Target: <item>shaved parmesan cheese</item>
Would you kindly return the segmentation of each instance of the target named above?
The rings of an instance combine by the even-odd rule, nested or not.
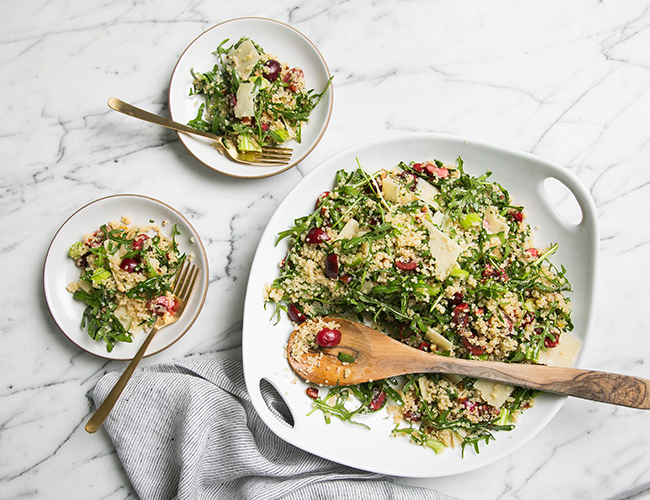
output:
[[[441,281],[445,279],[451,271],[457,265],[457,260],[463,251],[463,248],[457,243],[434,226],[430,224],[429,231],[430,235],[429,246],[431,254],[435,259],[435,274]]]
[[[395,180],[391,177],[387,177],[382,180],[382,194],[385,200],[395,203],[399,201],[399,186]]]
[[[254,116],[254,109],[253,94],[254,84],[249,82],[244,82],[240,84],[237,93],[236,100],[236,104],[234,109],[235,115],[238,118]]]
[[[484,220],[489,227],[486,228],[488,233],[493,234],[504,232],[504,234],[507,238],[509,231],[509,225],[502,219],[498,213],[497,209],[494,207],[488,207],[484,213]]]
[[[428,182],[418,177],[416,184],[416,195],[423,201],[427,203],[433,207],[437,210],[440,210],[440,207],[435,198],[439,194],[439,190]]]
[[[237,49],[233,49],[228,53],[228,57],[232,59],[235,69],[239,74],[243,80],[247,80],[249,77],[254,67],[260,59],[260,56],[250,40],[245,40]]]
[[[563,333],[560,337],[559,343],[556,347],[548,349],[547,351],[540,354],[538,362],[549,366],[564,367],[572,367],[574,363],[582,344],[580,340],[567,333]]]
[[[426,376],[422,376],[418,379],[418,383],[422,396],[426,401],[429,397],[428,382],[428,380]]]
[[[442,225],[445,219],[445,217],[442,211],[438,211],[433,214],[432,219],[431,219],[434,224],[440,226]]]
[[[359,233],[359,225],[357,221],[352,218],[345,225],[335,240],[349,239],[358,235]]]
[[[481,395],[486,402],[492,406],[500,408],[513,391],[514,387],[513,386],[487,380],[479,379],[474,383],[474,387],[480,391]]]
[[[439,333],[429,328],[426,333],[425,336],[428,340],[434,343],[444,351],[450,351],[454,345],[449,340],[444,337]]]

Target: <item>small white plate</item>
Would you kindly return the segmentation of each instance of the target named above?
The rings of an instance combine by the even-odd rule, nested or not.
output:
[[[55,235],[46,254],[43,277],[45,298],[54,320],[66,336],[80,348],[99,357],[118,360],[131,360],[144,341],[147,332],[140,333],[132,343],[118,342],[109,354],[105,341],[94,341],[81,326],[82,314],[86,306],[83,302],[74,299],[72,294],[65,289],[68,284],[79,279],[80,271],[68,254],[69,247],[76,241],[80,241],[84,234],[97,230],[101,225],[128,216],[134,225],[145,225],[151,221],[162,226],[163,220],[169,223],[162,229],[170,234],[174,223],[181,234],[176,237],[180,251],[193,256],[192,262],[200,268],[200,275],[185,311],[179,321],[160,330],[154,338],[145,356],[150,356],[164,350],[182,337],[196,320],[203,306],[206,297],[208,284],[208,263],[205,250],[199,236],[186,218],[173,208],[155,199],[137,195],[124,194],[106,197],[87,204],[68,218]]]
[[[190,71],[204,72],[212,69],[218,60],[213,53],[225,39],[229,39],[231,44],[246,36],[258,44],[268,53],[276,55],[280,60],[303,70],[307,87],[320,94],[331,76],[325,60],[313,43],[301,33],[290,26],[274,20],[261,18],[240,18],[221,23],[207,30],[192,42],[182,54],[173,71],[169,89],[169,109],[172,120],[185,124],[196,117],[202,97],[189,95],[193,80]],[[333,103],[333,92],[331,84],[320,102],[311,113],[309,122],[302,126],[302,143],[291,141],[286,146],[294,149],[290,165],[260,167],[238,164],[221,155],[210,145],[210,141],[196,136],[179,133],[179,138],[194,157],[210,168],[224,174],[240,178],[259,178],[271,176],[287,170],[301,162],[316,146],[324,134],[330,119]]]
[[[293,225],[294,220],[312,212],[317,198],[322,192],[332,188],[336,172],[341,169],[352,172],[359,165],[369,172],[392,168],[400,162],[421,161],[435,159],[454,164],[459,156],[463,159],[465,171],[474,175],[481,175],[490,169],[493,173],[491,180],[501,183],[517,203],[524,206],[528,215],[527,221],[535,230],[535,240],[541,244],[559,243],[559,249],[552,259],[556,265],[564,265],[574,291],[571,295],[573,307],[574,336],[585,342],[591,323],[598,247],[597,214],[594,204],[587,191],[573,175],[560,165],[529,154],[507,150],[455,137],[435,134],[411,134],[364,143],[337,154],[312,171],[290,192],[271,219],[260,241],[252,266],[247,290],[243,323],[243,357],[245,378],[252,402],[266,424],[281,438],[313,454],[360,469],[402,477],[438,477],[471,471],[504,457],[522,446],[540,431],[560,409],[566,398],[547,394],[537,396],[535,407],[524,412],[513,432],[495,432],[495,440],[486,445],[482,442],[479,455],[468,447],[462,459],[460,449],[449,449],[437,456],[431,450],[412,444],[404,437],[392,438],[393,419],[384,411],[359,418],[371,427],[371,431],[333,419],[327,426],[320,411],[308,416],[312,402],[304,393],[307,385],[292,373],[284,351],[292,326],[284,313],[276,325],[272,317],[273,307],[264,308],[263,287],[278,276],[278,264],[286,254],[288,241],[283,241],[276,246],[277,234]],[[577,224],[569,223],[557,212],[543,187],[547,179],[557,179],[574,194],[583,219]],[[285,400],[293,418],[293,427],[281,419],[265,403],[260,387],[264,380],[269,382]]]

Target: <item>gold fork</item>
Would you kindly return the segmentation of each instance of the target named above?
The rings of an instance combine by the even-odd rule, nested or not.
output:
[[[172,292],[175,304],[171,317],[163,319],[163,316],[158,316],[154,325],[143,344],[129,364],[123,374],[100,406],[86,424],[84,429],[89,433],[94,433],[99,429],[117,401],[158,330],[179,320],[189,299],[199,274],[199,268],[185,260],[175,278]]]
[[[289,164],[293,150],[289,148],[279,147],[262,147],[262,151],[239,152],[236,147],[223,137],[208,133],[151,113],[124,102],[112,96],[108,101],[108,106],[112,109],[132,117],[184,133],[201,136],[213,140],[212,146],[220,152],[236,162],[256,166],[280,166]]]

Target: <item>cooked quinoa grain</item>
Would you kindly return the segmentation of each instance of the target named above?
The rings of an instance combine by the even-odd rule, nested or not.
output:
[[[320,195],[313,213],[296,220],[295,226],[280,234],[280,239],[289,238],[289,249],[277,279],[265,288],[265,300],[276,304],[277,314],[284,310],[297,311],[316,325],[321,316],[338,315],[364,322],[407,345],[434,354],[463,358],[523,363],[537,363],[541,354],[551,351],[572,328],[571,305],[567,293],[572,290],[563,270],[549,262],[558,245],[536,246],[522,206],[516,205],[502,186],[489,180],[489,172],[477,178],[465,173],[460,157],[456,165],[446,165],[439,161],[400,163],[396,168],[371,175],[362,170],[337,172],[334,188]],[[327,415],[351,420],[358,415],[379,410],[390,400],[389,411],[397,423],[393,432],[438,452],[458,445],[478,448],[479,442],[491,440],[493,431],[511,429],[522,411],[533,406],[531,390],[453,375],[414,374],[394,381],[372,382],[348,388],[334,387],[325,398],[317,398],[313,404]]]

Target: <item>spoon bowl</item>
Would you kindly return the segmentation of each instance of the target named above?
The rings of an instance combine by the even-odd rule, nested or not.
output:
[[[320,347],[316,344],[306,345],[298,327],[291,335],[287,347],[287,356],[294,371],[306,381],[323,386],[348,386],[413,373],[446,373],[477,378],[564,395],[635,408],[650,409],[650,381],[636,377],[589,370],[541,365],[459,359],[425,352],[410,347],[362,324],[336,318],[323,318],[327,322],[336,323],[341,334],[340,343],[333,347]]]

